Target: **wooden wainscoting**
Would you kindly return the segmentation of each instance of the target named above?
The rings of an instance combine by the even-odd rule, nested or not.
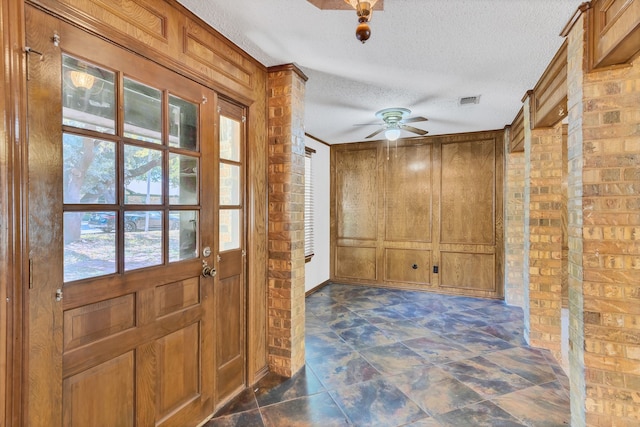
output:
[[[502,240],[502,206],[504,130],[478,133],[430,137],[400,141],[397,148],[391,147],[388,156],[385,142],[332,145],[332,177],[331,280],[349,283],[435,291],[463,295],[502,298],[503,255]]]

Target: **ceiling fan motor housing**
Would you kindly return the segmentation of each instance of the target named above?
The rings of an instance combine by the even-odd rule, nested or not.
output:
[[[378,111],[375,115],[382,120],[386,124],[391,127],[395,127],[405,118],[412,112],[408,109],[402,108],[389,108]]]

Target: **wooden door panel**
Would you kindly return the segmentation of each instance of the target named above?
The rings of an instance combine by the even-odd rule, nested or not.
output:
[[[164,420],[173,412],[194,401],[201,393],[199,381],[200,363],[201,357],[200,332],[201,324],[197,322],[159,339],[155,343],[156,367],[156,420]]]
[[[492,292],[496,292],[495,275],[495,255],[491,254],[448,252],[441,252],[441,262],[440,271],[441,279],[440,286],[450,288],[454,288],[485,291]]]
[[[340,277],[370,280],[376,280],[378,275],[377,271],[376,256],[377,252],[375,247],[355,247],[341,246],[336,248],[335,257],[336,275]]]
[[[427,250],[385,249],[385,281],[426,285],[430,284],[431,256],[431,251]]]
[[[230,362],[242,352],[241,346],[242,342],[236,338],[241,331],[242,319],[241,315],[242,311],[237,309],[242,307],[241,293],[238,281],[238,277],[232,277],[225,280],[221,280],[217,285],[219,290],[218,295],[219,299],[218,304],[222,307],[229,307],[228,312],[220,310],[216,313],[220,325],[225,325],[217,331],[220,337],[222,345],[218,346],[217,353],[217,362],[222,367]]]
[[[216,333],[217,340],[216,355],[218,395],[222,401],[244,387],[244,367],[245,361],[244,338],[244,293],[241,286],[239,274],[218,282],[216,291],[217,297],[216,323],[218,327]]]
[[[398,147],[385,163],[385,186],[384,190],[385,210],[385,241],[404,241],[431,242],[432,200],[432,149],[431,145],[411,145]]]
[[[136,310],[134,293],[122,296],[64,311],[64,351],[69,351],[76,348],[113,335],[128,329],[135,327]]]
[[[135,407],[134,384],[135,384],[134,351],[130,351],[92,368],[66,378],[63,382],[63,426],[102,426],[106,427],[115,426],[134,426]]]
[[[225,280],[234,276],[239,276],[242,272],[244,262],[243,261],[243,255],[241,250],[234,251],[226,252],[221,255],[218,264],[219,270],[217,275],[219,280]]]
[[[193,306],[200,303],[200,279],[196,277],[182,281],[156,287],[155,294],[155,308],[157,317],[159,318]]]
[[[441,179],[441,220],[440,243],[481,244],[493,245],[495,241],[495,226],[496,160],[495,139],[442,144]]]
[[[378,191],[377,184],[378,159],[377,148],[341,152],[337,153],[335,169],[336,177],[336,202],[337,235],[338,239],[375,240],[377,237],[378,223]]]

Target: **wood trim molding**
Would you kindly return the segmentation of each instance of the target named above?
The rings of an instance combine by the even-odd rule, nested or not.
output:
[[[313,288],[305,292],[305,298],[321,290],[325,287],[331,284],[331,282],[330,280],[326,280]]]
[[[632,0],[593,0],[587,14],[587,50],[588,72],[597,69],[628,64],[640,53],[640,2]]]
[[[514,119],[510,127],[509,134],[510,141],[509,148],[509,152],[524,152],[524,107],[522,107]]]
[[[530,97],[531,107],[531,128],[551,127],[566,117],[568,113],[567,102],[567,41],[566,39],[545,70],[534,88]]]
[[[308,133],[305,133],[305,136],[315,141],[328,147],[330,147],[332,146],[328,143]]]
[[[23,407],[21,396],[25,396],[23,382],[23,328],[24,304],[22,280],[24,260],[22,256],[24,245],[23,233],[25,181],[22,177],[26,170],[26,86],[24,42],[24,5],[22,1],[0,0],[0,39],[3,53],[0,62],[3,72],[2,91],[3,95],[0,99],[4,123],[8,125],[0,129],[0,222],[4,225],[0,230],[0,269],[6,273],[0,276],[0,299],[7,309],[0,310],[0,346],[3,350],[0,356],[0,424],[5,425],[23,425],[27,415],[22,413]]]
[[[573,27],[577,22],[581,15],[586,13],[591,6],[591,2],[585,2],[580,5],[576,10],[563,29],[560,34],[561,37],[567,37]]]
[[[77,2],[70,0],[26,0],[26,4],[31,4],[65,21],[137,53],[152,61],[167,67],[245,105],[249,105],[255,101],[255,93],[258,88],[258,76],[266,71],[265,67],[175,0],[134,0],[136,10],[120,9],[115,14],[110,11],[109,2],[98,0],[87,0],[83,2]],[[145,13],[146,20],[137,20],[133,13]]]
[[[273,66],[268,68],[268,73],[287,72],[292,72],[298,75],[304,82],[308,82],[308,78],[301,69],[294,64],[282,64],[284,65]]]

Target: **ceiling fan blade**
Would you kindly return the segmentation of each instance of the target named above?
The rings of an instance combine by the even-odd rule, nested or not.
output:
[[[376,122],[374,123],[361,123],[353,124],[353,126],[382,126],[386,123],[382,122]]]
[[[379,134],[385,130],[384,128],[380,128],[380,129],[365,137],[365,139],[368,139],[373,137]]]
[[[413,123],[417,122],[428,121],[428,119],[424,117],[420,116],[416,116],[418,117],[414,117],[403,120],[403,123]]]
[[[420,135],[424,135],[428,134],[428,131],[427,131],[410,126],[402,125],[401,124],[401,128],[404,130]]]

